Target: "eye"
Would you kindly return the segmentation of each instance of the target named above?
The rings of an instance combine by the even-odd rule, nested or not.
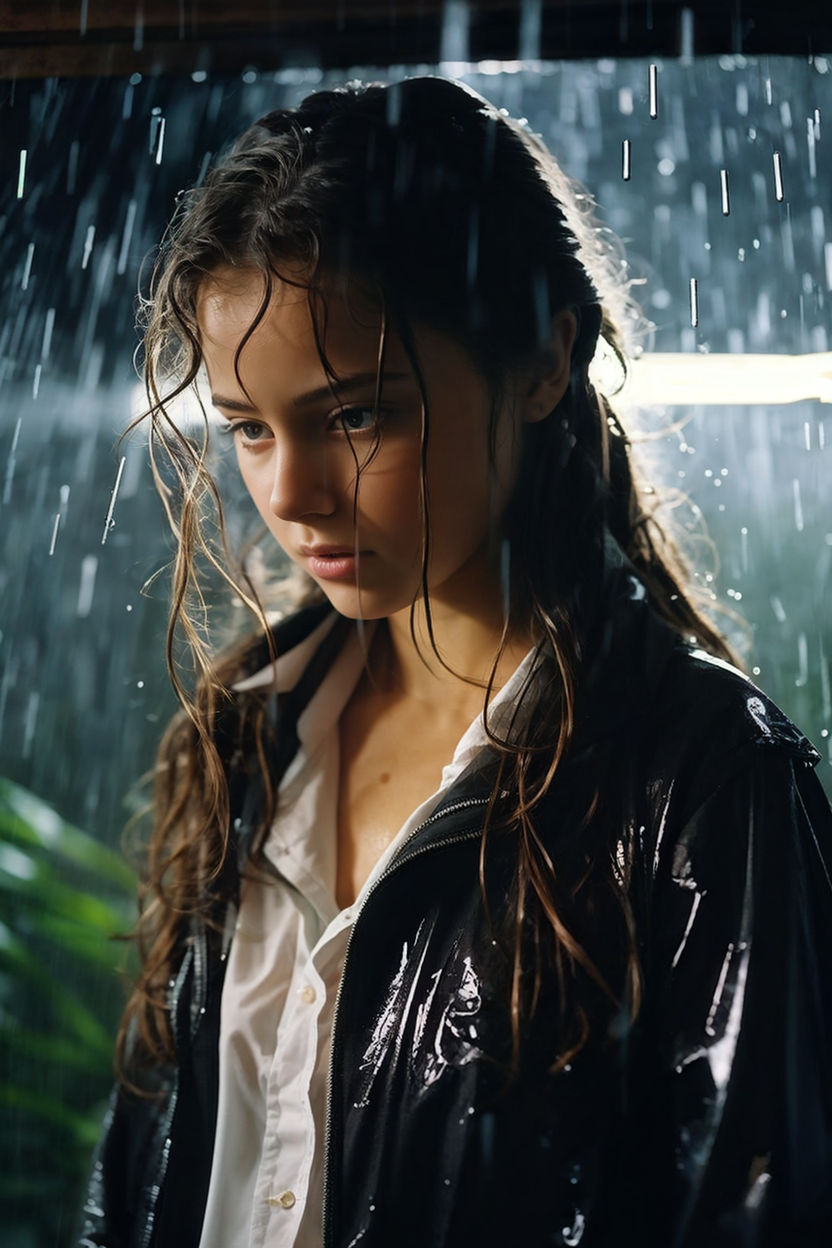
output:
[[[344,431],[349,434],[369,432],[375,429],[377,422],[377,416],[375,410],[371,407],[354,406],[341,408],[333,419],[332,427]]]
[[[242,420],[229,423],[223,427],[222,432],[237,437],[242,444],[248,446],[265,442],[271,435],[271,431],[264,425],[255,421]]]

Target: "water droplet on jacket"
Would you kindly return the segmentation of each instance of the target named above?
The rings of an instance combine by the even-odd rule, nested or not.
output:
[[[579,1244],[583,1236],[586,1223],[584,1215],[580,1210],[576,1210],[573,1225],[562,1228],[563,1243],[571,1248]]]

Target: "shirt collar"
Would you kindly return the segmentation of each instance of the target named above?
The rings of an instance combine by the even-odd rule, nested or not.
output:
[[[303,754],[309,758],[334,722],[339,718],[357,683],[375,631],[376,621],[370,621],[361,628],[352,629],[319,687],[298,719],[297,732]],[[312,656],[337,619],[337,614],[333,611],[323,619],[310,634],[294,647],[248,677],[232,685],[235,692],[244,692],[269,686],[277,693],[287,692],[296,685]],[[493,695],[488,707],[489,727],[498,735],[517,730],[528,715],[528,704],[525,698],[522,719],[512,722],[518,700],[533,671],[535,651],[533,647],[526,655],[504,686]],[[451,759],[443,772],[443,788],[464,771],[488,741],[481,711],[464,732]],[[290,769],[292,777],[298,774],[300,759]]]

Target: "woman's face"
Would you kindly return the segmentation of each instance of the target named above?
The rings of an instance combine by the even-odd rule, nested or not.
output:
[[[371,458],[376,432],[373,413],[381,315],[365,300],[329,293],[324,349],[337,376],[334,398],[318,353],[305,289],[278,282],[266,314],[238,359],[242,388],[235,374],[234,355],[261,304],[263,284],[257,271],[220,269],[204,282],[198,298],[198,322],[214,406],[229,420],[242,477],[263,520],[286,554],[316,581],[338,611],[348,617],[382,618],[409,607],[420,591],[423,527],[420,509],[420,392],[398,334],[387,329],[381,401],[380,444]],[[485,382],[462,349],[430,329],[415,327],[415,341],[429,400],[430,422],[426,470],[430,520],[429,589],[432,601],[467,601],[493,581],[486,558],[488,530],[507,502],[516,471],[520,446],[518,414],[502,411],[497,427],[495,464],[490,465],[488,450],[490,396]],[[357,465],[362,466],[355,515],[354,504]]]

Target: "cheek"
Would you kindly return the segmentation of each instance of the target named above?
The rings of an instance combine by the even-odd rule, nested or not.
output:
[[[270,505],[273,484],[272,475],[267,466],[241,448],[238,448],[236,452],[240,477],[250,498],[262,520],[273,534],[280,528],[280,521],[271,510]],[[269,457],[263,456],[264,461]]]
[[[463,469],[449,478],[435,483],[430,495],[431,532],[432,544],[437,558],[444,553],[466,556],[481,544],[488,531],[490,520],[495,511],[487,477],[474,478]]]
[[[498,473],[497,477],[489,462],[487,433],[480,425],[467,433],[462,430],[430,447],[428,461],[428,476],[431,504],[431,520],[438,533],[440,527],[466,541],[484,534],[499,502],[498,480],[502,473],[498,457]]]
[[[358,513],[388,529],[392,537],[418,521],[420,477],[420,459],[418,443],[412,444],[382,446],[377,456],[359,475]]]
[[[258,473],[256,461],[248,454],[238,446],[236,450],[237,465],[243,484],[256,506],[260,509],[264,490],[265,476],[262,471]]]

